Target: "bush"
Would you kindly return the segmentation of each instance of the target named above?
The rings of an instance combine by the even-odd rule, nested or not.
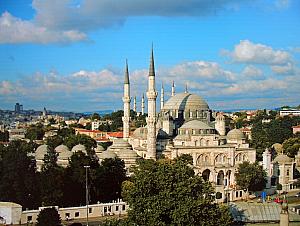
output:
[[[61,226],[61,220],[59,215],[56,209],[54,208],[46,208],[42,210],[41,210],[37,218],[37,226]]]

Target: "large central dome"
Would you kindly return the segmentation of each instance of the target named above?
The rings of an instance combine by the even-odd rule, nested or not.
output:
[[[209,108],[208,104],[199,96],[194,94],[186,93],[179,93],[169,99],[164,105],[163,110],[177,110],[181,111],[190,110],[194,111],[195,110],[208,110]]]

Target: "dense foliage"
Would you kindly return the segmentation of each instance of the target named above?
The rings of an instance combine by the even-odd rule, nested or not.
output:
[[[4,132],[0,131],[0,142],[8,142],[9,140],[9,132],[5,130]]]
[[[56,205],[61,206],[78,206],[85,203],[85,192],[86,172],[84,166],[89,164],[88,179],[90,198],[90,203],[107,202],[121,198],[121,184],[126,178],[126,174],[124,161],[117,158],[113,159],[105,159],[99,164],[97,159],[92,155],[86,155],[82,152],[78,152],[72,155],[67,168],[63,168],[57,165],[57,154],[50,145],[47,155],[45,155],[44,162],[41,172],[37,172],[34,158],[30,157],[35,150],[35,146],[30,143],[19,141],[13,141],[6,147],[0,144],[0,201],[9,201],[19,203],[25,208],[33,209],[42,206]]]
[[[37,222],[36,226],[61,226],[61,219],[59,215],[57,210],[54,208],[46,208],[41,210],[37,218]]]
[[[244,162],[238,165],[238,171],[235,175],[236,182],[238,186],[242,189],[249,191],[260,191],[264,189],[267,181],[266,180],[267,175],[266,173],[260,165],[256,162],[254,163]]]
[[[123,182],[123,196],[130,206],[128,214],[128,225],[203,225],[207,226],[224,225],[230,225],[231,221],[231,217],[227,208],[214,203],[213,189],[210,183],[203,180],[200,176],[196,175],[190,165],[192,159],[185,155],[173,161],[162,159],[157,161],[149,160],[144,160],[140,161],[138,167],[134,169],[134,174],[130,181]]]
[[[45,133],[45,131],[43,127],[44,126],[40,124],[36,124],[38,125],[31,126],[28,128],[25,134],[25,136],[27,139],[34,140],[42,140]]]
[[[258,160],[262,160],[262,152],[267,148],[271,147],[275,143],[283,143],[286,139],[293,138],[292,127],[300,123],[300,117],[290,117],[286,116],[284,117],[280,117],[273,119],[268,123],[262,123],[261,119],[265,117],[258,115],[252,122],[252,139],[251,144],[253,148],[257,149],[257,156]]]

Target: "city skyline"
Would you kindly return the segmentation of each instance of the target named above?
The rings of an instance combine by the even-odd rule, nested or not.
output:
[[[166,99],[170,97],[172,80],[176,85],[176,92],[183,92],[187,82],[189,91],[203,97],[212,109],[273,108],[285,105],[299,105],[300,72],[299,68],[300,52],[300,23],[300,3],[294,0],[241,1],[219,1],[212,4],[209,0],[197,1],[142,1],[137,4],[134,0],[123,1],[117,6],[109,1],[39,1],[14,1],[0,0],[0,109],[12,109],[16,102],[24,103],[24,108],[41,109],[45,106],[52,110],[81,112],[111,109],[112,110],[122,109],[122,100],[125,62],[128,58],[131,87],[131,96],[137,96],[138,111],[142,94],[146,92],[147,80],[151,43],[154,42],[154,49],[157,83],[156,88],[158,92],[163,81]]]

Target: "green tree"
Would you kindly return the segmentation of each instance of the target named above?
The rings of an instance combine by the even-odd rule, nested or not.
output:
[[[88,156],[81,152],[77,152],[71,156],[71,158],[69,162],[69,166],[65,169],[64,173],[63,196],[63,201],[65,206],[75,206],[80,205],[85,203],[85,192],[86,172],[84,166],[89,165],[90,167],[88,171],[88,177],[90,194],[91,198],[95,196],[94,182],[96,177],[96,171],[99,167],[99,164],[97,160],[90,156]],[[69,191],[72,190],[72,192]]]
[[[93,113],[91,117],[91,120],[100,120],[101,118],[99,114],[97,113]]]
[[[97,147],[97,145],[96,141],[92,138],[86,135],[82,134],[78,134],[76,135],[70,135],[64,140],[64,144],[70,149],[72,149],[75,145],[80,144],[84,145],[89,155],[93,155],[95,153],[91,151],[94,149],[93,148]]]
[[[46,208],[41,210],[37,218],[37,222],[36,226],[61,226],[61,219],[59,215],[57,210],[54,208]]]
[[[46,142],[46,144],[50,147],[54,149],[55,148],[63,143],[63,137],[58,135],[54,135],[56,136],[47,137]]]
[[[74,128],[70,127],[71,128],[63,128],[59,130],[58,131],[57,135],[62,137],[63,139],[69,136],[74,135],[75,135],[75,131]]]
[[[4,132],[0,131],[0,141],[3,142],[8,142],[9,140],[9,132],[5,130]]]
[[[190,159],[185,157],[173,161],[164,159],[158,161],[148,160],[141,160],[138,165],[134,170],[134,174],[130,181],[124,182],[123,193],[124,198],[130,206],[128,214],[128,219],[132,225],[197,225],[210,226],[221,225],[230,225],[232,220],[229,211],[226,207],[221,207],[215,203],[212,195],[214,191],[210,183],[203,180],[201,176],[195,175],[194,171],[189,163]]]
[[[63,205],[63,188],[64,180],[68,179],[64,177],[64,169],[60,166],[57,165],[57,157],[58,155],[51,146],[49,149],[47,153],[44,158],[44,164],[43,164],[41,173],[39,174],[40,178],[40,185],[41,201],[43,206],[59,205],[59,206]]]
[[[284,153],[288,155],[289,157],[294,158],[297,154],[300,149],[300,137],[295,137],[297,138],[290,138],[284,141],[283,143],[283,147]]]
[[[118,200],[116,199],[121,198],[121,188],[122,184],[126,179],[126,173],[124,161],[118,158],[113,158],[115,159],[104,159],[101,163],[100,167],[97,169],[96,180],[94,185],[96,189],[96,194],[93,201],[109,202],[113,200]]]
[[[42,140],[45,133],[45,132],[42,125],[40,124],[38,124],[34,126],[30,126],[27,130],[25,134],[25,136],[27,139],[34,140]]]
[[[35,161],[30,157],[26,154],[33,150],[28,150],[29,146],[25,142],[19,141],[13,141],[5,148],[2,157],[0,173],[0,201],[8,201],[15,202],[22,205],[25,208],[35,208],[39,206],[39,196],[38,183],[35,166]]]
[[[244,162],[238,165],[238,171],[235,175],[236,181],[238,186],[242,189],[246,190],[248,194],[248,191],[260,191],[264,189],[265,187],[267,174],[266,173],[260,165],[259,166],[257,162],[254,163]]]

